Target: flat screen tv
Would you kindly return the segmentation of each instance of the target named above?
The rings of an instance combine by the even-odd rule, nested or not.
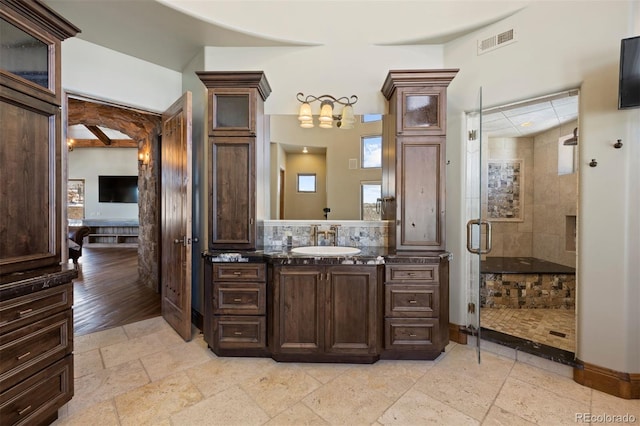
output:
[[[99,176],[99,202],[112,203],[138,203],[138,176]]]
[[[636,36],[630,38],[622,39],[621,46],[619,84],[619,109],[635,108],[640,107],[640,36]]]

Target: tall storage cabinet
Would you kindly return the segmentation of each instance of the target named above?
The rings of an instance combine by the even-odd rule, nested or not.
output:
[[[62,181],[61,58],[61,42],[80,31],[38,0],[0,0],[0,142],[0,424],[4,426],[23,424],[49,424],[57,418],[57,410],[73,397],[73,278],[77,277],[77,270],[61,264],[63,248],[62,215],[66,200],[62,190],[66,183]]]
[[[237,72],[198,72],[197,74],[208,90],[209,178],[209,250],[226,249],[255,249],[257,226],[256,191],[257,180],[256,171],[256,159],[266,143],[266,131],[264,121],[264,102],[271,93],[271,89],[263,72],[235,71]]]
[[[446,89],[458,70],[454,69],[438,70],[411,70],[389,71],[381,91],[389,102],[389,113],[383,121],[383,194],[382,209],[383,219],[395,222],[396,226],[391,228],[390,240],[394,242],[396,250],[445,250],[445,152],[446,130]]]

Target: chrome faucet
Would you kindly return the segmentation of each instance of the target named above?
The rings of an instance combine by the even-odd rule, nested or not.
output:
[[[330,245],[334,246],[338,246],[338,227],[341,225],[330,225],[329,230],[319,230],[320,225],[314,224],[311,227],[311,239],[314,246],[318,246],[318,235],[322,235],[325,240],[331,238]]]

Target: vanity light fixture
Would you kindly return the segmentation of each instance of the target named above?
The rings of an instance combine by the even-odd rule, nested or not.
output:
[[[67,139],[67,147],[69,152],[73,151],[74,147],[74,139]]]
[[[336,127],[343,129],[352,129],[355,122],[353,106],[358,100],[357,96],[335,98],[329,95],[323,95],[319,96],[309,95],[305,96],[302,92],[297,93],[297,99],[302,105],[300,106],[298,119],[302,128],[310,128],[314,127],[312,110],[311,109],[311,103],[316,101],[320,102],[319,128],[333,128],[333,121],[336,121]],[[334,104],[344,105],[339,115],[334,115]]]

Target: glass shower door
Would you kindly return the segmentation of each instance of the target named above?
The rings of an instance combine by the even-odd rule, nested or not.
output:
[[[491,225],[482,214],[482,132],[482,87],[478,93],[477,108],[467,113],[466,169],[465,196],[466,209],[465,213],[466,225],[466,269],[465,274],[467,281],[467,330],[475,341],[479,363],[481,359],[480,342],[480,291],[482,255],[490,252],[491,242]]]

